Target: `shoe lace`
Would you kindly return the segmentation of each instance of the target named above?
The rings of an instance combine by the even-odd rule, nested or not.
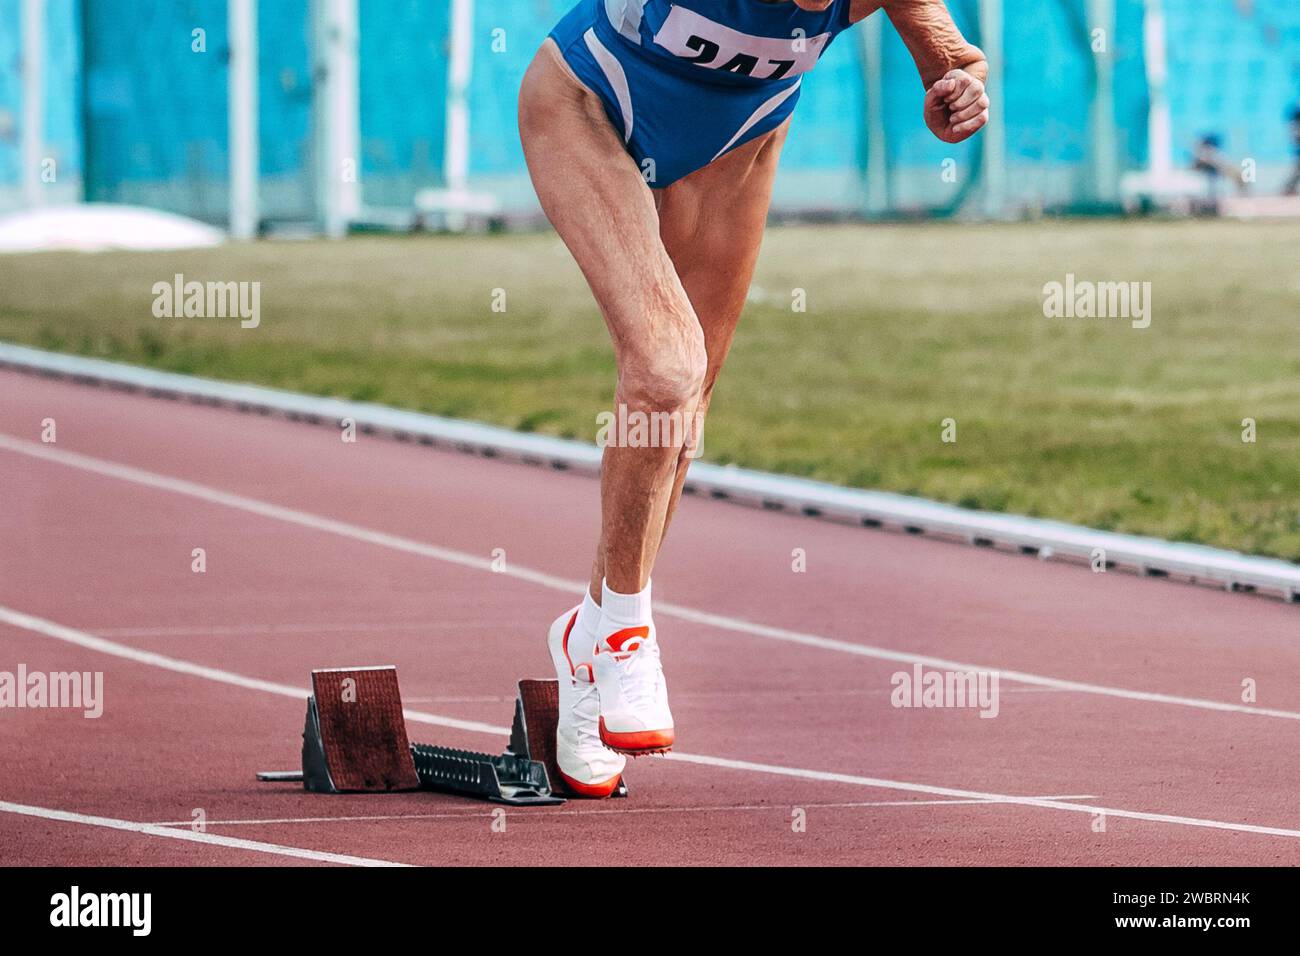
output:
[[[575,710],[581,719],[575,722],[575,728],[580,744],[596,746],[601,745],[598,731],[599,709],[599,698],[594,684],[579,680],[576,684],[578,695]]]
[[[629,703],[636,707],[651,705],[657,700],[662,674],[659,648],[656,642],[647,642],[631,653],[627,660],[621,662],[620,681],[622,692]]]

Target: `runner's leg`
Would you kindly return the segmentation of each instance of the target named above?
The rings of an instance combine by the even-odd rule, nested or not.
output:
[[[655,195],[660,215],[660,235],[698,319],[704,336],[707,364],[699,402],[692,411],[691,421],[702,424],[746,300],[763,235],[776,170],[789,123],[742,146]],[[657,541],[661,542],[681,496],[691,458],[684,447],[677,459],[671,493]],[[593,571],[593,595],[599,597],[601,579],[604,573],[603,550],[599,550]]]
[[[697,407],[707,370],[706,335],[660,235],[660,220],[652,193],[606,117],[598,98],[573,76],[553,42],[548,39],[529,68],[520,91],[520,129],[526,159],[541,205],[585,275],[610,330],[618,371],[616,405],[641,414],[669,413],[685,418]],[[602,536],[590,593],[599,601],[602,576],[613,591],[631,595],[645,589],[665,524],[682,446],[624,448],[613,444],[605,449],[602,468]]]
[[[660,205],[661,236],[702,326],[705,339],[707,366],[696,418],[702,424],[746,301],[763,236],[779,157],[789,127],[789,122],[740,147],[666,189]],[[691,458],[684,451],[678,461],[673,487],[660,536],[661,542],[681,496]]]

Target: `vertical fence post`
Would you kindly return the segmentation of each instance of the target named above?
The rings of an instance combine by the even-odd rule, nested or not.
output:
[[[1006,167],[1005,132],[1006,128],[1003,41],[1004,31],[1003,0],[980,0],[980,32],[981,44],[989,65],[988,94],[990,101],[990,122],[981,133],[983,196],[983,212],[989,217],[1003,217],[1006,213],[1006,190],[1005,185]]]
[[[46,0],[23,0],[22,8],[21,111],[20,150],[22,166],[22,192],[24,205],[30,208],[43,204],[45,194],[42,173],[45,149],[44,136],[44,121],[46,100],[45,67],[46,54],[45,31]]]
[[[1115,121],[1114,57],[1115,31],[1115,0],[1087,0],[1088,38],[1088,55],[1092,57],[1096,81],[1089,107],[1089,148],[1092,171],[1093,198],[1099,203],[1112,203],[1117,200],[1119,173],[1118,140]],[[1099,39],[1104,46],[1097,50],[1093,36],[1095,31],[1101,31]]]
[[[229,228],[232,238],[247,240],[257,237],[259,222],[259,177],[257,0],[228,0],[228,29],[231,54],[228,69],[229,172]]]
[[[446,132],[444,148],[444,176],[446,188],[453,198],[464,195],[468,188],[470,149],[470,120],[468,98],[472,69],[474,0],[451,0],[451,28],[446,100]],[[453,211],[447,215],[446,226],[454,232],[466,228],[465,213]]]
[[[889,203],[889,179],[884,100],[882,14],[866,17],[860,28],[859,50],[864,80],[866,116],[866,209],[869,215],[878,216],[887,212]]]
[[[1148,169],[1157,181],[1165,181],[1172,171],[1172,128],[1167,90],[1167,75],[1166,28],[1161,0],[1146,0],[1143,28],[1146,77],[1148,89]]]
[[[361,211],[361,173],[359,99],[358,0],[313,0],[315,76],[314,115],[317,149],[316,176],[319,217],[324,233],[334,239],[345,236],[351,223],[358,219]]]

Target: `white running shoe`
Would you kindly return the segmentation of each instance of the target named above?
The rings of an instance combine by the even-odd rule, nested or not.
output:
[[[666,681],[661,666],[659,648],[652,625],[624,628],[609,635],[596,644],[592,668],[599,699],[599,736],[605,746],[620,753],[636,756],[644,754],[668,752],[674,744],[673,719],[668,705]]]
[[[573,634],[577,618],[576,608],[561,616],[551,625],[548,635],[548,648],[557,673],[559,695],[556,746],[557,763],[566,785],[581,796],[607,797],[618,787],[627,759],[603,746],[599,731],[600,710],[597,689],[593,680],[592,649],[586,636]]]

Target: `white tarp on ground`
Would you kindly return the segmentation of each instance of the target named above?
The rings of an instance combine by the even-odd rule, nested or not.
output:
[[[0,217],[0,253],[14,253],[65,250],[93,252],[118,249],[155,251],[160,250],[204,248],[220,245],[227,238],[221,230],[187,217],[141,207],[110,204],[79,204],[30,210]]]

